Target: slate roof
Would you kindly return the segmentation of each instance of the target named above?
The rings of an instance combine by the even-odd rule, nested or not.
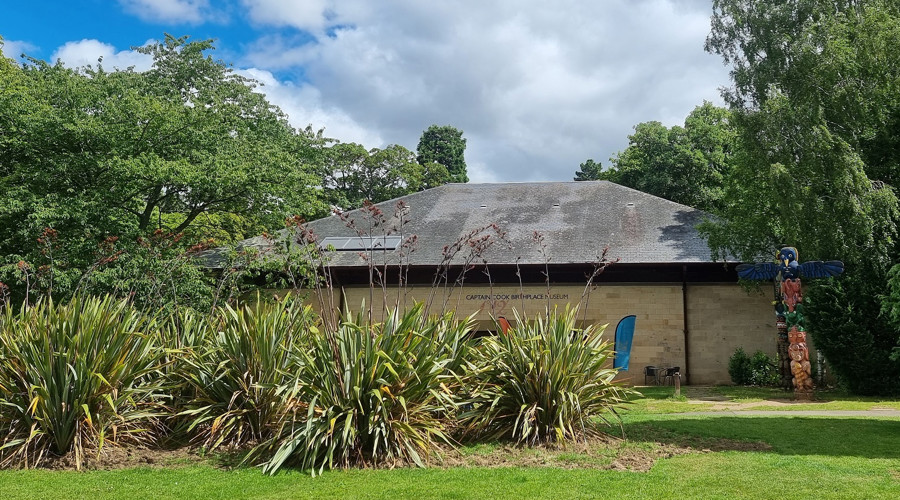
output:
[[[544,236],[545,252],[552,264],[578,264],[593,262],[607,244],[610,248],[608,258],[620,258],[622,264],[657,263],[713,263],[710,248],[695,228],[708,214],[696,209],[605,181],[480,184],[449,184],[377,204],[389,220],[387,227],[397,227],[396,206],[401,199],[408,207],[408,222],[404,224],[402,234],[404,240],[411,235],[417,235],[415,250],[404,257],[404,264],[433,266],[441,263],[444,247],[475,229],[494,224],[506,233],[504,241],[492,236],[495,243],[484,254],[490,264],[544,264],[545,258],[533,237],[535,230]],[[308,227],[319,237],[355,237],[359,234],[336,215],[309,222]],[[367,265],[357,251],[332,252],[331,265],[337,267]],[[265,254],[271,246],[271,241],[258,237],[242,242],[240,246],[257,248]],[[389,263],[396,263],[400,257],[397,250],[376,250],[373,254],[378,262],[387,257]],[[369,228],[369,223],[359,209],[346,214],[360,228]],[[385,229],[381,227],[366,232],[375,237],[383,237]],[[467,253],[468,249],[458,253],[453,263],[462,263]],[[495,234],[490,228],[484,234]]]

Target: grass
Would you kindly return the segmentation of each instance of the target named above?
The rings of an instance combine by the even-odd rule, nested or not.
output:
[[[840,390],[816,390],[816,400],[809,402],[798,402],[793,400],[793,393],[776,388],[731,386],[703,387],[686,386],[682,388],[680,396],[675,396],[673,386],[650,386],[636,388],[641,395],[633,398],[629,410],[629,414],[660,414],[713,411],[730,411],[744,409],[771,411],[826,410],[848,410],[861,411],[877,409],[891,409],[900,410],[900,400],[850,395]]]
[[[627,408],[627,414],[655,414],[678,413],[696,411],[711,411],[713,404],[690,402],[685,395],[688,391],[686,387],[682,388],[681,396],[676,396],[674,387],[665,386],[637,387],[638,395],[630,400],[630,404]]]
[[[794,495],[824,498],[898,498],[900,491],[900,419],[819,418],[807,417],[754,417],[714,416],[688,418],[645,414],[626,417],[625,428],[635,445],[653,446],[657,444],[717,449],[713,452],[687,454],[661,460],[647,473],[575,468],[533,467],[371,470],[332,471],[317,478],[291,470],[270,478],[253,469],[221,470],[206,465],[161,469],[136,469],[80,473],[48,471],[0,471],[0,498],[94,498],[312,498],[585,498],[603,496],[619,498],[783,498],[785,487]],[[591,465],[595,458],[565,451],[556,456],[561,466]],[[741,451],[742,445],[761,442],[769,444],[767,451]],[[491,453],[490,444],[471,448],[471,453]]]
[[[109,498],[442,498],[585,498],[606,497],[620,499],[645,498],[831,498],[900,499],[900,418],[847,418],[795,416],[786,411],[783,416],[735,416],[730,414],[690,417],[674,415],[669,411],[682,405],[701,406],[672,396],[672,388],[646,388],[622,422],[630,441],[623,449],[659,450],[692,448],[696,451],[659,459],[648,473],[596,469],[613,458],[609,451],[586,454],[579,450],[565,450],[547,457],[555,466],[529,467],[472,467],[416,469],[327,471],[315,479],[302,472],[288,471],[269,477],[254,469],[225,470],[205,464],[154,469],[149,468],[75,473],[43,470],[21,471],[0,471],[0,499],[87,498],[94,500]],[[757,389],[723,388],[701,392],[732,401],[766,401],[772,394]],[[463,447],[462,456],[483,458],[502,451],[503,446],[489,443]],[[828,405],[883,404],[866,398],[840,399],[835,393]],[[693,387],[682,392],[694,397]],[[663,408],[659,414],[651,413],[656,406]]]
[[[766,453],[731,450],[683,455],[659,461],[648,473],[540,467],[368,470],[334,471],[313,479],[306,474],[291,471],[268,477],[253,469],[222,470],[204,466],[170,469],[137,469],[80,473],[44,471],[7,471],[0,473],[0,498],[88,498],[100,500],[106,498],[555,498],[584,498],[607,496],[619,499],[644,498],[783,498],[788,487],[793,497],[885,499],[900,496],[900,420],[874,420],[823,418],[758,418],[725,416],[682,419],[665,416],[652,417],[643,415],[625,424],[635,439],[680,444],[698,439],[725,439],[748,442],[765,441],[772,446]],[[561,454],[559,460],[570,463],[588,459],[577,454]]]
[[[900,419],[884,419],[792,416],[788,413],[783,416],[732,416],[728,415],[695,417],[657,416],[636,416],[628,419],[624,428],[631,439],[683,445],[714,442],[718,440],[727,440],[723,448],[733,447],[738,450],[740,443],[764,442],[771,446],[771,452],[787,456],[826,456],[900,460]]]

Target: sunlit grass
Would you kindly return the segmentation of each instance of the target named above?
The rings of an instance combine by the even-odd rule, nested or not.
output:
[[[704,387],[690,386],[682,387],[680,396],[676,396],[674,387],[666,386],[636,387],[639,394],[630,400],[629,414],[660,414],[709,411],[731,411],[745,409],[766,411],[837,410],[864,411],[878,409],[889,409],[900,410],[900,400],[875,397],[854,396],[839,390],[817,390],[813,401],[795,401],[792,392],[777,388],[730,386]]]
[[[266,477],[257,469],[223,470],[204,465],[171,469],[138,469],[79,473],[51,471],[0,471],[0,499],[110,498],[153,499],[182,498],[500,498],[585,498],[606,497],[619,499],[720,498],[784,498],[787,487],[792,498],[839,498],[892,499],[900,496],[900,419],[820,418],[786,416],[780,417],[737,417],[729,415],[687,418],[668,415],[636,415],[626,418],[625,427],[633,444],[645,446],[699,444],[723,440],[725,451],[698,452],[660,460],[648,473],[626,472],[588,468],[603,459],[574,452],[556,454],[557,467],[486,467],[328,471],[316,478],[293,470]],[[727,450],[742,443],[766,442],[770,447],[765,451]],[[494,449],[490,446],[472,447],[473,451],[490,453]]]
[[[681,395],[675,395],[675,388],[668,386],[655,386],[651,387],[636,387],[637,395],[630,399],[627,414],[645,414],[676,413],[700,411],[708,411],[712,408],[712,404],[696,403],[691,403],[685,395],[686,388],[682,388]]]

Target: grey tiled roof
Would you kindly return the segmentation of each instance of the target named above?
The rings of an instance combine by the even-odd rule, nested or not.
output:
[[[411,265],[435,265],[441,262],[444,247],[477,228],[495,224],[506,234],[503,240],[497,239],[493,229],[487,230],[495,242],[484,254],[490,264],[543,264],[545,258],[533,237],[535,230],[543,236],[546,254],[552,264],[583,263],[592,262],[608,244],[609,258],[620,258],[622,263],[689,263],[712,262],[712,256],[704,238],[694,228],[707,214],[699,210],[606,181],[576,182],[503,183],[489,184],[449,184],[378,204],[389,221],[386,226],[364,231],[378,238],[388,228],[397,228],[396,207],[400,199],[408,205],[408,222],[403,225],[402,236],[417,235],[416,248],[403,261]],[[357,236],[357,232],[335,215],[309,222],[308,226],[318,237]],[[366,265],[357,251],[334,252],[330,262],[334,266]],[[346,214],[360,229],[370,225],[359,209]],[[271,243],[262,238],[254,238],[241,243],[245,246],[255,246],[264,252]],[[389,262],[397,262],[397,251],[374,251],[376,260],[387,258]],[[468,250],[458,253],[454,262],[461,262]]]

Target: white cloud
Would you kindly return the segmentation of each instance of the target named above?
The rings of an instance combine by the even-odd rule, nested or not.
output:
[[[635,124],[653,119],[674,126],[705,99],[720,102],[717,88],[728,83],[727,71],[718,58],[703,52],[703,41],[709,29],[710,0],[626,0],[549,2],[534,0],[423,2],[412,0],[385,0],[375,5],[367,0],[310,0],[306,1],[242,0],[247,16],[266,33],[245,47],[247,54],[237,62],[242,72],[266,84],[259,90],[288,113],[293,126],[324,128],[326,136],[374,147],[395,143],[414,149],[422,131],[432,124],[456,126],[465,132],[470,177],[473,181],[570,180],[580,163],[590,157],[608,166],[608,157],[624,148]],[[149,68],[151,58],[131,51],[120,51],[95,39],[68,43],[53,54],[70,66],[93,64],[102,55],[104,66]],[[297,82],[279,81],[272,72],[300,74]]]
[[[287,26],[318,33],[326,26],[327,20],[333,12],[334,0],[241,0],[248,12],[251,20],[257,23],[278,26]]]
[[[125,10],[145,21],[152,22],[198,24],[211,20],[220,20],[224,14],[212,9],[208,0],[118,0]]]
[[[343,142],[356,142],[372,148],[384,142],[375,130],[364,128],[358,124],[342,110],[322,103],[320,90],[308,85],[296,85],[278,81],[271,72],[254,68],[236,71],[241,75],[256,80],[263,85],[255,90],[265,95],[270,102],[277,105],[288,115],[290,124],[297,128],[304,128],[310,125],[316,130],[324,128],[324,136],[332,138],[336,138]]]
[[[23,53],[27,55],[31,52],[35,51],[38,47],[26,41],[7,40],[3,39],[0,47],[0,51],[5,57],[18,60]]]
[[[710,0],[645,0],[571,1],[520,0],[428,2],[413,0],[386,0],[375,5],[366,0],[279,2],[272,0],[243,0],[253,21],[265,25],[299,27],[316,38],[268,34],[251,45],[244,64],[267,69],[301,68],[307,82],[287,92],[297,102],[303,99],[304,116],[347,124],[355,137],[368,136],[414,148],[422,131],[432,124],[451,124],[463,130],[468,140],[467,156],[472,180],[570,180],[580,163],[589,157],[607,164],[609,156],[624,148],[635,123],[657,119],[668,125],[679,123],[703,99],[719,102],[717,87],[728,83],[727,72],[718,58],[702,51],[711,13]]]
[[[270,102],[277,105],[288,115],[290,123],[297,128],[304,128],[310,125],[316,130],[324,128],[326,137],[337,138],[344,142],[358,142],[370,148],[385,143],[376,130],[359,125],[345,111],[322,101],[320,89],[309,85],[297,85],[287,82],[281,82],[269,71],[256,68],[238,69],[237,73],[263,84],[255,90],[266,95]],[[152,66],[152,57],[132,50],[116,51],[114,46],[95,40],[85,40],[68,42],[56,50],[50,61],[60,60],[68,67],[95,66],[101,57],[104,68],[124,68],[132,66],[138,71],[145,71]]]
[[[102,58],[102,64],[106,69],[134,67],[136,71],[144,71],[150,68],[153,62],[151,56],[131,50],[116,51],[114,46],[92,39],[84,39],[80,41],[71,41],[58,48],[51,57],[50,62],[60,60],[67,66],[72,68],[88,65],[97,66],[98,59]]]

